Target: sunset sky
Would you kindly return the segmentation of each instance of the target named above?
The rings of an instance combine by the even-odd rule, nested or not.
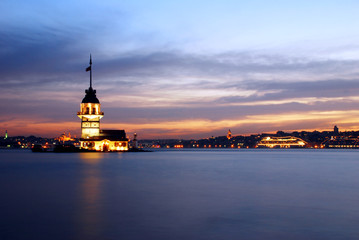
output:
[[[342,130],[359,130],[359,1],[351,0],[284,1],[258,0],[249,1],[233,0],[179,0],[87,1],[1,0],[0,5],[0,136],[8,129],[9,135],[31,135],[53,137],[69,131],[74,135],[80,136],[80,120],[76,115],[89,84],[89,73],[85,72],[91,52],[93,59],[93,84],[105,115],[101,122],[101,129],[125,129],[130,137],[135,131],[140,138],[201,138],[224,135],[230,128],[234,136],[265,132],[305,130],[331,130],[335,124]]]

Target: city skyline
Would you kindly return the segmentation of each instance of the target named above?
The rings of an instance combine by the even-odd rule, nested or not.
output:
[[[0,18],[0,46],[0,108],[3,113],[0,118],[1,131],[8,130],[11,135],[33,135],[53,137],[69,131],[74,135],[80,135],[80,123],[76,115],[85,90],[89,84],[89,75],[85,72],[91,52],[93,59],[93,84],[105,115],[101,124],[102,129],[125,129],[129,135],[135,132],[142,138],[198,138],[224,135],[229,128],[235,136],[266,132],[305,130],[331,130],[335,124],[342,130],[359,130],[359,37],[355,24],[359,19],[356,13],[359,3],[355,1],[325,1],[289,3],[285,1],[198,1],[194,3],[189,1],[136,1],[119,3],[115,1],[86,1],[47,3],[39,0],[29,1],[1,1],[0,6],[5,12]]]

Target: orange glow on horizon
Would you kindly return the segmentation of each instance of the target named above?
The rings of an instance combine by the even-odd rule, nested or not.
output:
[[[191,136],[195,137],[200,134],[209,134],[214,131],[224,131],[229,128],[242,128],[242,131],[235,134],[240,135],[244,135],[254,133],[271,132],[275,132],[279,130],[286,131],[311,131],[316,130],[321,131],[332,130],[333,125],[339,125],[342,130],[350,131],[351,130],[359,130],[359,126],[358,122],[359,116],[359,110],[353,110],[349,111],[312,111],[304,113],[297,112],[278,114],[248,115],[242,119],[226,119],[214,121],[203,119],[194,119],[178,121],[159,121],[131,123],[111,123],[101,122],[101,129],[125,129],[128,135],[133,132],[141,132],[141,138],[168,138],[173,137],[178,138],[182,136]],[[4,129],[8,129],[12,136],[19,135],[30,135],[52,137],[56,137],[65,132],[71,131],[75,135],[80,136],[80,122],[76,120],[74,115],[74,121],[58,122],[52,122],[48,119],[34,119],[3,121],[2,125]],[[310,127],[300,128],[292,127],[285,129],[281,128],[287,124],[292,124],[289,126],[294,126],[308,122],[308,126],[312,121],[319,122],[320,127]]]

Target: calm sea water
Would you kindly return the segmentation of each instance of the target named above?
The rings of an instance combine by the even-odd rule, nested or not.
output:
[[[274,150],[160,151],[144,153],[33,153],[28,151],[0,150],[0,239],[50,239],[54,240],[59,239],[154,239],[158,240],[195,239],[334,239],[359,239],[359,150],[300,150]]]

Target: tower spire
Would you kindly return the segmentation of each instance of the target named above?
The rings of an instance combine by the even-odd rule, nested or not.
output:
[[[90,66],[86,68],[86,72],[89,71],[90,71],[90,87],[92,90],[92,58],[90,53],[90,63],[89,61]]]
[[[92,58],[90,53],[90,63],[89,61],[90,67],[90,88],[92,88]]]

